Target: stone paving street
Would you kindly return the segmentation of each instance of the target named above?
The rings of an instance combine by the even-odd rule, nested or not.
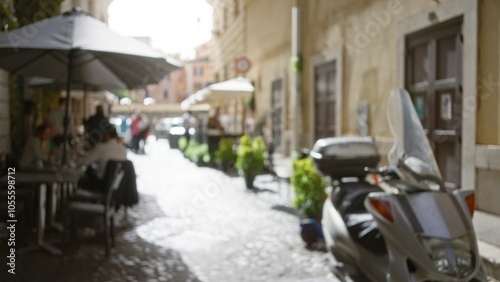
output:
[[[188,266],[184,263],[179,253],[172,249],[160,248],[138,236],[135,227],[149,222],[155,218],[164,216],[153,197],[146,195],[141,195],[141,204],[129,211],[128,220],[124,221],[121,211],[117,216],[117,224],[116,247],[112,251],[109,259],[105,259],[103,234],[98,232],[103,230],[102,221],[83,222],[88,228],[79,230],[78,239],[73,242],[67,251],[64,258],[53,256],[41,249],[17,256],[16,265],[16,276],[6,273],[5,262],[6,247],[5,240],[1,242],[0,251],[2,255],[0,281],[41,282],[101,282],[108,281],[112,282],[133,281],[155,282],[166,281],[190,281],[195,282],[199,281],[189,270]],[[60,240],[61,234],[54,231],[47,231],[46,237]],[[60,243],[55,245],[61,247]]]
[[[150,139],[144,155],[128,154],[135,164],[141,201],[139,205],[129,210],[127,222],[123,219],[120,211],[117,221],[118,228],[116,248],[112,252],[110,258],[106,260],[103,253],[102,224],[98,222],[90,222],[88,228],[80,230],[79,237],[64,258],[54,257],[43,251],[37,251],[17,256],[16,276],[0,273],[0,281],[302,281],[335,281],[329,272],[327,254],[320,251],[307,250],[299,235],[298,218],[288,206],[291,199],[284,190],[279,192],[276,185],[269,176],[260,176],[257,180],[258,191],[252,193],[245,188],[243,179],[229,176],[210,168],[201,168],[185,159],[179,151],[168,149],[168,143],[163,140],[155,141]],[[49,230],[48,238],[59,238],[60,234]],[[4,255],[4,241],[0,249]]]
[[[268,175],[259,177],[256,183],[259,192],[252,192],[245,188],[243,179],[239,177],[230,177],[212,168],[201,168],[186,160],[178,150],[167,150],[167,144],[161,140],[148,146],[146,155],[131,155],[137,169],[139,188],[142,193],[154,195],[165,215],[137,228],[137,233],[140,237],[157,245],[178,251],[194,273],[203,281],[299,281],[328,280],[329,274],[327,253],[307,250],[299,235],[298,216],[282,211],[287,210],[290,200],[282,184],[283,191],[278,191],[277,186]]]

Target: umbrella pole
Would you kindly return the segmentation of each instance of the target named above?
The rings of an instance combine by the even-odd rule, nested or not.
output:
[[[84,85],[84,89],[83,104],[83,118],[85,122],[87,119],[87,98],[88,96],[87,87],[88,86]]]
[[[62,159],[61,163],[63,166],[66,162],[66,156],[67,152],[66,148],[69,120],[69,105],[71,84],[72,76],[73,50],[72,48],[69,52],[68,59],[67,80],[66,90],[65,113],[63,123],[64,127],[63,134],[63,141],[62,146],[63,144]]]

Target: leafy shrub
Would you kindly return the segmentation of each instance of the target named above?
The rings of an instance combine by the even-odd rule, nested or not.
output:
[[[186,147],[187,146],[187,147],[183,152],[185,157],[186,157],[193,161],[198,162],[196,161],[210,162],[210,158],[208,145],[206,144],[199,144],[193,139],[190,140],[188,145],[187,140],[184,136],[179,139],[179,147],[182,149]]]
[[[328,183],[325,178],[318,173],[315,168],[311,157],[293,160],[293,173],[290,180],[296,194],[294,201],[294,206],[303,211],[307,215],[311,217],[318,217],[321,213],[323,205],[327,195],[325,190],[328,186]]]
[[[208,145],[206,144],[196,144],[195,142],[195,144],[191,150],[189,158],[192,160],[197,161],[209,162],[210,160]]]
[[[188,144],[187,143],[187,138],[185,137],[180,137],[178,141],[178,145],[180,149],[184,149]]]
[[[252,140],[247,134],[241,137],[237,152],[237,157],[235,167],[241,172],[247,175],[254,175],[262,171],[264,167],[265,154],[266,148],[265,144],[261,137],[257,137]]]
[[[222,138],[219,142],[218,148],[215,152],[214,155],[216,160],[221,163],[230,163],[236,161],[237,157],[236,153],[233,150],[233,148],[234,142],[232,138]]]

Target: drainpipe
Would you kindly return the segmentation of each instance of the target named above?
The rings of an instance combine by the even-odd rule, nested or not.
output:
[[[292,87],[291,88],[290,111],[292,119],[292,131],[291,148],[292,152],[299,152],[301,144],[300,140],[301,124],[301,79],[300,81],[302,59],[301,61],[301,12],[297,1],[294,7],[292,7],[292,30],[291,63],[290,61],[292,71],[291,80]]]

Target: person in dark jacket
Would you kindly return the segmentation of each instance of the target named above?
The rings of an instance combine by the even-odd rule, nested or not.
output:
[[[123,161],[127,160],[127,152],[125,146],[118,143],[116,130],[111,126],[111,132],[103,131],[104,142],[97,145],[95,147],[91,152],[83,158],[81,165],[86,166],[87,170],[86,177],[81,180],[80,184],[83,188],[91,190],[101,190],[104,186],[104,178],[108,160]]]
[[[136,176],[135,169],[133,164],[131,160],[127,160],[122,162],[124,171],[124,177],[118,190],[116,194],[116,208],[123,206],[126,208],[138,204],[139,200],[139,195],[137,189]]]
[[[103,137],[104,131],[109,131],[109,122],[108,118],[104,114],[104,110],[102,105],[96,106],[96,111],[95,115],[91,116],[87,122],[86,127],[87,132],[89,136],[88,135],[90,145],[93,147],[97,144],[105,141]]]

